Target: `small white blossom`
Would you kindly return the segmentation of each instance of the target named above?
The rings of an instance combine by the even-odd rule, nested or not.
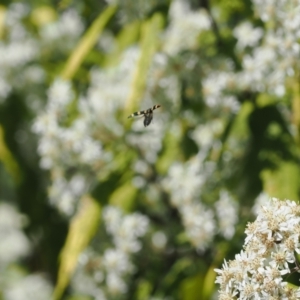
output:
[[[125,293],[127,290],[127,286],[125,282],[123,281],[121,277],[114,273],[108,273],[106,281],[108,290],[110,294],[116,295]]]
[[[53,291],[53,288],[48,280],[37,274],[33,274],[14,282],[9,288],[4,291],[4,298],[7,300],[16,300],[33,299],[46,300],[50,299]]]
[[[238,204],[229,196],[228,192],[224,191],[221,191],[220,195],[220,199],[215,203],[215,206],[219,223],[219,229],[222,234],[226,239],[231,239],[235,232],[235,226],[238,220]]]
[[[0,206],[0,237],[1,241],[0,246],[0,264],[4,265],[15,261],[21,258],[25,257],[30,253],[31,247],[30,242],[26,236],[21,229],[26,221],[25,217],[18,213],[16,209],[12,206],[8,204],[2,203]]]
[[[280,299],[296,299],[287,295],[299,295],[300,289],[296,289],[292,292],[285,281],[283,276],[292,272],[294,268],[298,268],[295,262],[296,261],[295,252],[299,252],[300,220],[300,206],[291,200],[280,201],[274,198],[261,209],[255,222],[248,224],[246,231],[247,236],[245,242],[244,251],[237,255],[234,260],[228,263],[225,261],[222,269],[215,270],[218,274],[216,279],[216,283],[220,284],[220,299],[225,299],[230,295],[240,295],[241,299],[266,299],[277,298],[281,295]]]
[[[122,211],[118,208],[114,206],[106,206],[103,212],[103,217],[105,222],[106,228],[107,231],[111,234],[116,234],[121,224],[122,220]]]
[[[109,249],[104,252],[103,259],[103,263],[105,267],[108,272],[113,272],[117,274],[121,275],[125,273],[130,273],[130,270],[132,270],[132,266],[129,260],[129,258],[127,254],[119,250],[115,249]]]
[[[165,52],[171,55],[177,54],[182,50],[188,49],[192,49],[198,46],[197,43],[198,43],[197,38],[201,32],[210,28],[211,24],[210,18],[205,10],[192,11],[189,7],[187,2],[182,0],[176,0],[172,2],[170,9],[170,25],[167,29],[164,35],[163,44],[163,48]]]
[[[80,16],[79,16],[77,10],[69,9],[62,14],[56,21],[46,24],[41,28],[40,32],[43,42],[49,47],[54,45],[58,48],[60,48],[63,50],[67,50],[74,46],[76,41],[82,33],[84,29],[83,23]]]
[[[161,249],[165,248],[165,247],[167,243],[167,237],[165,233],[161,231],[158,231],[154,233],[152,237],[152,242],[155,247],[159,249]]]
[[[56,79],[51,86],[48,91],[48,98],[49,102],[48,103],[48,107],[54,109],[59,109],[65,107],[72,100],[73,94],[71,87],[71,82],[60,79]]]
[[[263,35],[263,30],[260,28],[253,28],[252,24],[249,22],[244,22],[236,27],[233,32],[238,41],[237,46],[237,48],[242,50],[246,47],[248,46],[252,47],[256,46],[259,40]]]

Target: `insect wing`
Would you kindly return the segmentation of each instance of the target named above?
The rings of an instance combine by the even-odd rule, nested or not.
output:
[[[146,128],[149,124],[150,125],[151,122],[153,118],[153,114],[152,111],[146,114],[145,115],[144,121],[144,125]]]
[[[139,112],[135,112],[129,116],[127,117],[130,118],[137,117],[145,114],[145,111],[137,111]]]
[[[160,105],[154,105],[152,108],[152,110],[154,110],[162,106]]]
[[[149,126],[153,118],[153,111],[158,108],[162,106],[160,105],[154,105],[153,107],[146,110],[139,111],[135,112],[129,116],[127,117],[130,118],[141,116],[144,116],[144,125],[145,127]]]

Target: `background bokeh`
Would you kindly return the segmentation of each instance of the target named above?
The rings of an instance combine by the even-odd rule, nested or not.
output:
[[[299,200],[300,116],[300,86],[299,82],[300,0],[201,0],[39,1],[3,1],[0,6],[0,300],[32,300],[55,299],[77,300],[98,299],[176,300],[218,299],[215,268],[241,251],[245,236],[246,223],[254,219],[261,205],[271,197]],[[144,128],[142,118],[128,119],[130,113],[151,107],[160,104],[149,127]],[[295,274],[287,279],[299,285],[299,279]]]

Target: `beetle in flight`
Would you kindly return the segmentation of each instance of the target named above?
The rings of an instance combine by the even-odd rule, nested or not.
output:
[[[142,110],[142,111],[135,112],[129,116],[127,117],[129,118],[136,117],[134,116],[139,116],[143,115],[144,117],[144,126],[147,127],[151,122],[153,118],[153,111],[158,108],[162,106],[160,105],[154,105],[153,107],[146,110]]]

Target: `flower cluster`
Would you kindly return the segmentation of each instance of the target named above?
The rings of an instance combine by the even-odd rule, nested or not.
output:
[[[216,213],[211,209],[204,205],[200,200],[203,186],[214,169],[214,167],[208,164],[206,165],[203,160],[200,154],[184,164],[176,163],[171,166],[168,176],[164,179],[163,186],[170,194],[170,201],[180,212],[186,235],[193,246],[199,250],[204,250],[210,245],[217,233],[216,216],[218,217],[218,221],[221,229],[220,232],[226,238],[231,238],[235,231],[234,226],[238,220],[237,215],[237,205],[229,196],[228,192],[221,191],[219,200],[215,203]]]
[[[116,114],[123,105],[130,90],[130,85],[138,53],[137,48],[131,48],[125,52],[121,61],[117,67],[107,70],[91,69],[91,83],[85,95],[80,95],[76,108],[79,114],[75,121],[68,125],[70,116],[69,112],[70,104],[75,101],[71,83],[58,78],[53,83],[48,91],[48,101],[45,109],[36,119],[32,127],[33,131],[39,135],[38,151],[41,157],[41,167],[50,171],[52,176],[52,185],[49,190],[50,200],[52,204],[58,207],[60,211],[69,216],[75,212],[78,201],[80,197],[96,179],[97,175],[104,163],[109,169],[112,156],[110,152],[105,152],[102,147],[102,142],[109,142],[123,135],[123,128],[116,118]],[[67,178],[66,174],[70,169],[74,169],[71,177]],[[89,178],[92,173],[95,179]]]
[[[243,89],[247,88],[252,91],[265,92],[279,96],[285,95],[285,81],[287,77],[294,76],[299,64],[298,59],[300,51],[299,41],[300,33],[299,27],[300,21],[299,15],[300,1],[267,1],[253,0],[254,9],[266,25],[266,29],[264,33],[261,41],[261,45],[254,47],[251,55],[245,51],[242,57],[243,71],[237,75],[237,82],[239,87]],[[260,28],[251,28],[248,23],[242,23],[233,31],[238,40],[237,49],[239,51],[246,46],[253,46],[258,44],[258,40],[262,37],[262,33]],[[247,42],[244,38],[247,37]]]
[[[33,131],[40,135],[38,150],[42,158],[40,163],[41,167],[52,171],[52,175],[53,183],[49,191],[51,202],[59,207],[59,209],[67,214],[72,214],[78,198],[82,195],[86,188],[86,179],[79,174],[75,173],[68,182],[65,176],[65,172],[74,165],[75,160],[79,168],[88,165],[97,163],[102,157],[102,153],[101,144],[93,140],[86,122],[81,119],[77,119],[69,128],[64,125],[67,118],[67,107],[73,99],[73,93],[69,82],[61,80],[56,80],[50,88],[48,92],[49,101],[44,112],[36,120],[33,125]]]
[[[73,288],[77,291],[84,292],[93,296],[97,299],[105,299],[105,294],[112,296],[116,296],[125,293],[128,287],[124,279],[133,273],[135,269],[129,257],[141,250],[142,245],[138,239],[144,236],[148,230],[149,222],[148,218],[138,213],[123,215],[123,213],[118,207],[108,206],[104,209],[103,216],[107,232],[112,236],[114,247],[106,249],[102,256],[90,250],[85,251],[80,257],[78,270],[73,279]],[[90,265],[92,272],[92,277],[87,273]],[[105,287],[100,285],[105,283]]]
[[[22,229],[24,221],[26,221],[25,217],[18,213],[16,209],[12,206],[3,202],[0,206],[0,237],[2,242],[0,246],[0,266],[4,267],[6,265],[19,259],[27,256],[30,252],[31,245],[28,239],[21,229]]]
[[[197,39],[202,31],[209,30],[211,26],[211,22],[209,17],[206,11],[202,10],[192,11],[189,6],[188,3],[182,0],[174,0],[170,8],[170,25],[166,31],[164,35],[164,42],[163,51],[170,55],[175,55],[184,50],[196,48],[198,43]]]
[[[231,299],[272,299],[276,298],[285,299],[299,299],[300,295],[300,288],[294,288],[288,285],[283,276],[299,270],[295,253],[300,253],[300,245],[299,241],[300,233],[300,207],[296,202],[288,200],[283,201],[273,198],[262,209],[255,222],[249,223],[245,232],[247,235],[245,242],[244,249],[241,253],[235,256],[235,260],[224,262],[223,269],[215,269],[218,274],[216,281],[220,286],[220,300]]]
[[[31,84],[36,81],[39,82],[43,77],[42,75],[38,78],[33,75],[37,73],[36,72],[41,74],[42,70],[39,66],[32,65],[28,67],[28,64],[34,62],[39,57],[40,53],[37,40],[33,36],[28,33],[22,23],[24,17],[28,14],[29,8],[25,3],[14,3],[10,5],[5,18],[4,26],[7,27],[7,36],[0,44],[0,103],[5,101],[12,91],[14,89],[19,89],[25,82],[27,80],[29,80]],[[21,78],[21,71],[30,75],[24,80],[24,73]]]
[[[48,279],[37,273],[28,275],[20,268],[10,268],[15,264],[22,259],[30,255],[32,248],[31,242],[24,233],[21,228],[28,222],[27,218],[19,213],[15,207],[7,203],[2,203],[0,206],[0,237],[1,241],[0,248],[0,288],[3,294],[4,299],[11,300],[20,300],[26,298],[28,299],[34,297],[38,294],[40,299],[50,299],[52,291],[52,287],[48,280]],[[9,272],[10,276],[6,276]]]
[[[74,9],[69,9],[61,14],[60,18],[53,22],[50,22],[41,26],[40,31],[41,41],[43,47],[47,47],[48,51],[52,48],[56,51],[59,49],[63,52],[69,52],[73,48],[84,30],[84,26],[80,16],[79,16],[77,11]]]

